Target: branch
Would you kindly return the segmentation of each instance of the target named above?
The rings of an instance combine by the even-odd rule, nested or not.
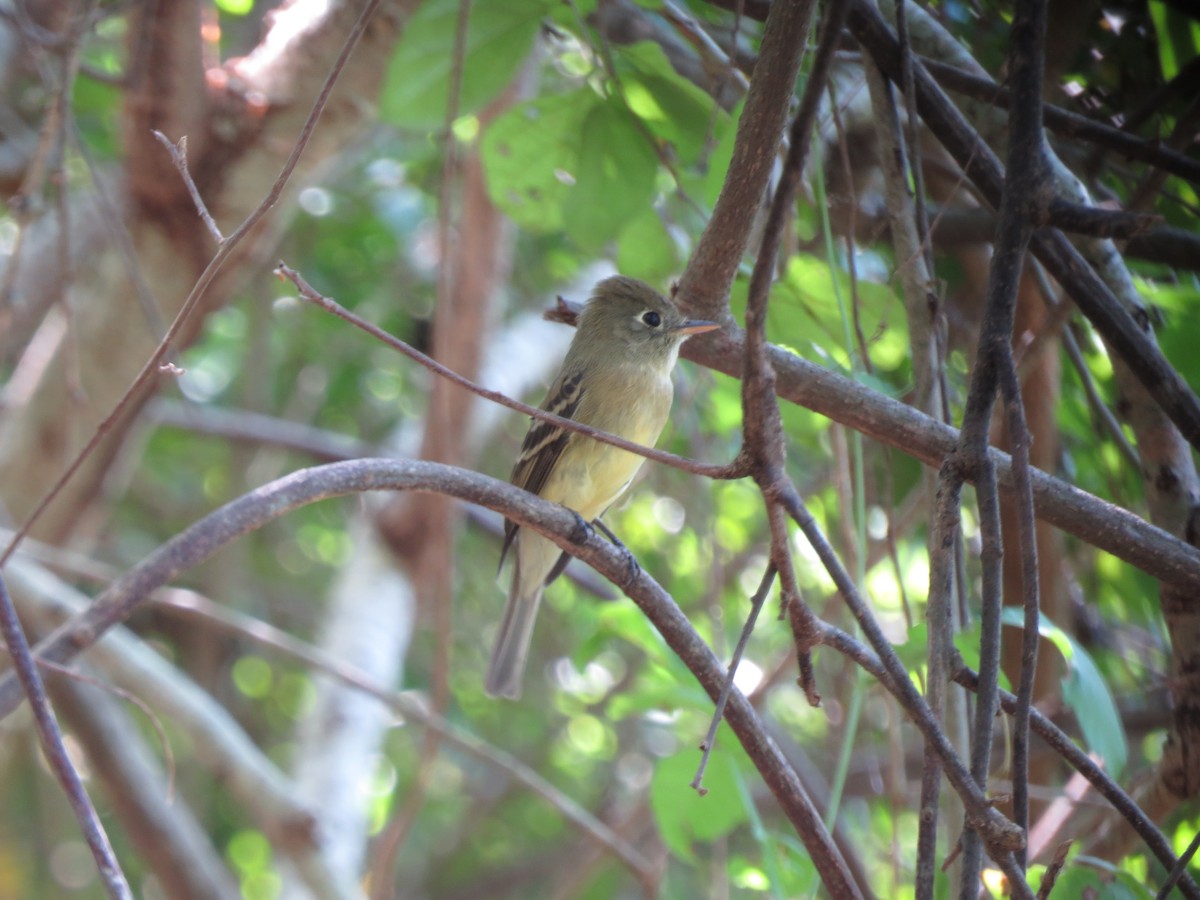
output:
[[[1127,310],[1063,234],[1048,228],[1033,236],[1032,251],[1062,285],[1112,349],[1125,362],[1193,447],[1200,447],[1200,401],[1160,351],[1149,332],[1143,309]],[[994,207],[1000,207],[1004,174],[998,160],[924,68],[914,60],[913,73],[920,114],[931,130]],[[900,79],[899,45],[877,10],[864,0],[853,0],[849,29],[894,82]]]
[[[1067,735],[1046,716],[1034,708],[1031,715],[1031,727],[1056,752],[1091,783],[1135,829],[1158,860],[1169,870],[1176,864],[1177,860],[1168,840],[1127,793]],[[852,659],[892,691],[891,676],[871,649],[840,629],[824,623],[820,641]],[[973,692],[978,687],[978,674],[962,667],[954,676],[955,682]],[[1016,696],[1006,691],[1000,691],[1001,708],[1011,716],[1016,706]],[[1193,881],[1185,894],[1191,900],[1200,900],[1200,892]]]
[[[268,484],[221,507],[164,544],[95,599],[92,605],[38,644],[38,658],[58,662],[74,657],[144,604],[154,590],[211,556],[220,548],[300,506],[349,493],[379,490],[415,490],[441,493],[496,510],[523,527],[532,528],[597,570],[634,600],[714,701],[720,696],[725,674],[718,660],[670,596],[643,569],[630,567],[627,552],[600,536],[575,513],[510,485],[477,473],[428,462],[367,459],[302,470]],[[807,848],[824,883],[835,896],[858,896],[842,859],[796,775],[741,691],[731,692],[725,718]],[[11,713],[20,702],[22,694],[11,673],[0,679],[0,719]]]
[[[1158,141],[1142,139],[1126,130],[1115,128],[1082,115],[1047,104],[1043,110],[1045,126],[1061,135],[1082,139],[1117,152],[1129,159],[1141,161],[1200,185],[1200,161],[1163,146]],[[950,90],[1002,109],[1010,109],[1012,105],[1012,92],[1010,88],[937,60],[922,58],[921,63],[936,80]]]
[[[727,295],[748,243],[751,227],[761,205],[783,130],[799,67],[799,59],[806,42],[815,0],[772,0],[764,29],[760,49],[738,128],[727,176],[708,223],[679,282],[678,295],[688,311],[717,322],[729,319]]]
[[[93,857],[107,894],[113,898],[133,898],[131,891],[102,824],[78,773],[69,757],[39,674],[4,578],[0,575],[0,633],[13,660],[15,673],[7,675],[5,680],[28,698],[33,711],[35,729],[49,765],[60,784]]]

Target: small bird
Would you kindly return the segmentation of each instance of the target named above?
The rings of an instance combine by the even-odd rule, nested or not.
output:
[[[688,337],[721,327],[715,322],[688,319],[669,300],[641,281],[616,275],[598,283],[578,319],[577,330],[558,375],[540,408],[646,446],[654,446],[665,424],[674,397],[671,376],[681,345]],[[576,511],[586,521],[595,521],[625,492],[645,458],[539,420],[532,421],[511,477],[512,484]],[[519,698],[530,642],[544,587],[560,575],[569,557],[552,542],[533,531],[519,531],[517,524],[506,520],[501,562],[515,543],[515,563],[505,611],[486,676],[485,690],[492,697]]]

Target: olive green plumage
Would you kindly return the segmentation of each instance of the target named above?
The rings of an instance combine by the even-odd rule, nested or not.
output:
[[[667,420],[673,397],[671,375],[681,344],[691,335],[719,327],[713,323],[687,319],[672,303],[646,284],[631,278],[616,276],[600,281],[579,317],[577,330],[559,373],[540,408],[646,446],[655,444]],[[539,420],[533,420],[510,479],[517,486],[575,510],[588,522],[599,518],[624,492],[645,459],[641,457]],[[507,521],[503,556],[513,546],[515,559],[508,599],[486,678],[486,691],[493,696],[519,698],[532,631],[544,587],[558,575],[567,559],[554,542]]]

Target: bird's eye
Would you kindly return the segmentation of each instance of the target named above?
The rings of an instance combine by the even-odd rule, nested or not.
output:
[[[652,310],[644,313],[641,318],[645,324],[653,328],[658,327],[661,323],[662,319],[658,312]]]

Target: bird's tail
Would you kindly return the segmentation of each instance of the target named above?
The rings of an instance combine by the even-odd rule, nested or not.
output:
[[[520,697],[531,639],[543,592],[542,582],[538,581],[533,586],[525,585],[523,589],[519,561],[515,568],[509,594],[499,632],[492,653],[485,681],[485,689],[488,696],[515,699]]]

